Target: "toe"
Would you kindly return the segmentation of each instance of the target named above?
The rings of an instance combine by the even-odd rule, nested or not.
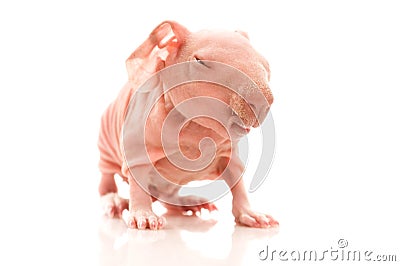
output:
[[[137,228],[137,225],[135,220],[134,217],[130,217],[127,222],[128,229],[129,228],[133,229]]]
[[[239,216],[238,221],[241,224],[252,227],[258,227],[258,223],[257,222],[254,218],[247,214],[243,214]]]
[[[157,230],[158,228],[158,224],[157,217],[155,216],[149,216],[148,219],[149,228],[152,230]]]
[[[254,217],[260,226],[261,227],[266,228],[264,227],[269,227],[270,225],[270,220],[265,216],[267,215],[261,214],[256,214]]]
[[[164,228],[166,224],[166,220],[165,218],[161,216],[161,217],[158,218],[158,229]]]
[[[272,216],[268,215],[265,216],[267,217],[269,221],[269,225],[273,227],[278,226],[279,226],[279,222],[275,220]]]
[[[218,209],[214,203],[209,203],[208,205],[208,209],[209,211],[213,211],[218,210]]]
[[[147,225],[147,222],[145,217],[144,216],[140,216],[137,218],[136,219],[137,228],[141,230],[146,229]]]

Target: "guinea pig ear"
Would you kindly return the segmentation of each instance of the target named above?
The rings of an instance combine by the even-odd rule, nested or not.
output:
[[[164,21],[153,30],[145,42],[138,47],[130,56],[126,61],[126,66],[128,73],[129,81],[132,86],[139,85],[147,79],[154,73],[165,67],[165,59],[171,56],[175,56],[184,42],[189,32],[184,26],[172,21]]]
[[[237,33],[238,33],[247,39],[249,39],[249,37],[247,33],[243,31],[239,30],[234,31]]]

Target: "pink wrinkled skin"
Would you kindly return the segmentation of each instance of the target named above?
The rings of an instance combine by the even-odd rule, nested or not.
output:
[[[166,218],[156,216],[152,210],[152,202],[156,199],[141,189],[135,178],[148,178],[145,176],[133,177],[124,158],[121,136],[125,118],[130,101],[138,87],[153,74],[166,67],[179,63],[196,60],[208,60],[224,63],[238,69],[248,75],[260,89],[265,98],[261,99],[255,97],[252,103],[257,108],[267,101],[269,108],[262,107],[264,118],[274,100],[268,84],[270,73],[269,66],[266,60],[252,48],[245,32],[211,31],[205,30],[193,33],[178,23],[170,21],[165,21],[155,28],[144,43],[136,49],[126,62],[129,81],[123,88],[117,98],[108,108],[102,118],[98,145],[100,150],[100,160],[99,167],[102,174],[99,191],[106,216],[121,218],[123,209],[129,209],[129,216],[126,221],[129,228],[158,230],[166,225]],[[136,156],[148,156],[159,172],[167,179],[177,184],[185,184],[191,181],[217,178],[228,165],[228,160],[232,161],[229,171],[231,176],[224,176],[225,182],[230,186],[233,197],[232,212],[237,223],[246,226],[264,228],[279,225],[271,216],[253,211],[250,206],[241,176],[244,168],[242,162],[232,150],[236,150],[237,142],[230,139],[225,128],[218,121],[203,117],[194,119],[183,127],[179,135],[179,146],[183,154],[190,159],[195,159],[200,156],[199,141],[206,137],[212,138],[216,145],[216,157],[208,167],[198,172],[189,174],[178,169],[167,160],[161,142],[161,127],[169,112],[182,101],[198,96],[208,96],[219,100],[230,106],[241,119],[242,123],[240,130],[248,132],[251,127],[257,127],[261,123],[246,102],[235,93],[219,85],[202,83],[191,83],[176,87],[161,98],[151,112],[146,122],[146,145],[148,154],[140,154]],[[169,212],[181,213],[190,210],[194,213],[204,208],[210,211],[216,210],[215,205],[194,196],[179,197],[182,206],[163,203]],[[116,173],[129,183],[130,191],[130,200],[119,198],[114,178]],[[163,191],[158,184],[149,184],[155,193],[171,193],[171,191]],[[137,102],[137,107],[144,106],[146,102]],[[127,147],[133,151],[136,147]]]

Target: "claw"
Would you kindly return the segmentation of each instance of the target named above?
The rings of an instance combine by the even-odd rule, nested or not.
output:
[[[146,219],[143,217],[139,218],[137,221],[137,225],[138,229],[146,229],[146,225],[147,225]]]
[[[166,225],[166,221],[164,217],[159,217],[158,220],[158,228],[162,228]]]
[[[130,219],[128,222],[128,227],[132,229],[136,228],[136,224],[135,219]]]
[[[157,218],[153,216],[151,217],[149,217],[148,220],[149,228],[152,230],[156,230],[157,228]]]

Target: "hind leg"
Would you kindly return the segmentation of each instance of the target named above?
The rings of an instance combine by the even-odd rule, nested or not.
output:
[[[123,210],[128,209],[129,205],[128,200],[121,198],[118,194],[118,189],[115,182],[113,174],[103,174],[100,182],[99,189],[99,193],[101,197],[101,206],[103,211],[106,216],[113,218],[121,218]]]

